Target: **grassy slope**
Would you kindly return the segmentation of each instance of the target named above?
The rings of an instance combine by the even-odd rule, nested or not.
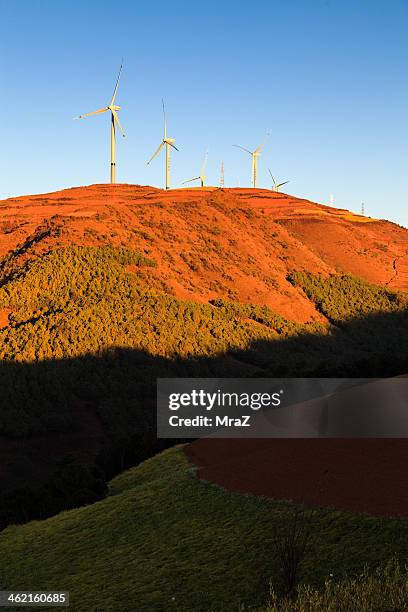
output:
[[[271,536],[271,521],[282,521],[287,504],[227,492],[207,483],[197,480],[179,446],[169,450],[115,478],[110,484],[110,497],[93,505],[66,512],[45,521],[10,527],[0,534],[0,586],[4,589],[62,589],[71,591],[71,607],[76,611],[105,610],[125,611],[180,610],[235,610],[241,601],[251,606],[267,601],[268,580],[271,576],[276,584],[277,568],[274,552],[268,541]],[[339,577],[344,570],[351,571],[361,568],[366,562],[376,564],[396,553],[402,558],[408,554],[408,521],[378,519],[373,517],[322,512],[316,521],[316,554],[305,563],[303,580],[320,583],[331,573]]]

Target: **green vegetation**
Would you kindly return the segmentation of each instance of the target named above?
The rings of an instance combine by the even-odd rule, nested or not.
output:
[[[288,279],[293,285],[301,287],[308,297],[328,319],[336,324],[340,324],[350,318],[363,317],[377,313],[389,313],[401,311],[408,306],[406,296],[389,291],[385,288],[373,284],[349,274],[343,274],[326,277],[319,275],[314,275],[308,272],[295,272],[289,275]]]
[[[295,597],[290,599],[280,599],[273,590],[265,612],[358,612],[383,612],[388,611],[403,612],[408,610],[408,565],[402,569],[400,563],[395,560],[390,560],[385,566],[381,565],[372,573],[366,568],[355,577],[347,578],[339,582],[330,579],[326,580],[323,588],[319,589],[309,585],[303,585],[299,587]]]
[[[232,493],[197,479],[180,447],[174,447],[119,476],[110,483],[110,496],[92,505],[62,513],[44,521],[9,527],[0,535],[0,584],[6,589],[21,589],[27,585],[34,589],[63,589],[71,591],[71,608],[76,611],[103,610],[140,612],[156,610],[199,611],[238,610],[239,605],[262,606],[268,599],[269,580],[278,594],[281,590],[278,556],[272,543],[273,525],[284,524],[290,502],[274,502],[266,499]],[[302,583],[322,587],[331,574],[339,581],[347,574],[358,575],[366,564],[372,572],[384,558],[406,558],[408,551],[408,521],[317,510],[313,517],[316,547],[307,550],[300,577]]]
[[[0,331],[0,358],[9,361],[29,361],[98,354],[112,347],[130,347],[147,351],[152,355],[187,357],[191,355],[214,355],[233,346],[244,347],[255,337],[272,337],[266,329],[260,330],[207,305],[177,299],[149,288],[139,282],[135,274],[126,270],[126,266],[152,266],[155,262],[125,249],[86,247],[71,247],[52,252],[28,264],[21,272],[3,285],[0,290],[0,307],[12,308],[9,327]]]
[[[249,319],[259,323],[275,331],[278,335],[289,336],[308,330],[312,332],[325,330],[322,325],[301,325],[295,322],[288,320],[274,312],[269,307],[250,304],[245,304],[227,300],[220,298],[210,300],[210,303],[219,308],[226,318],[231,319],[238,317],[242,319]]]

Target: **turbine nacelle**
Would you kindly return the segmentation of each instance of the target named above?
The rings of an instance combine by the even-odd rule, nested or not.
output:
[[[166,138],[164,139],[163,140],[163,144],[167,144],[171,146],[175,149],[178,150],[173,143],[175,142],[175,139],[173,138]]]

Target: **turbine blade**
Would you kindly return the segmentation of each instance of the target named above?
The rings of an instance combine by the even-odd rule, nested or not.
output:
[[[163,147],[164,145],[164,143],[162,142],[157,149],[153,155],[149,160],[147,163],[148,166],[155,157],[156,157]]]
[[[268,133],[263,141],[258,147],[255,151],[255,153],[260,153],[265,145],[269,137],[269,133]]]
[[[268,167],[268,170],[272,179],[273,183],[275,187],[277,186],[276,181],[270,169]]]
[[[186,181],[182,182],[182,184],[184,184],[195,181],[196,180],[200,180],[201,177],[197,177],[190,179]]]
[[[206,167],[208,160],[208,152],[207,150],[205,156],[204,161],[201,172],[201,175],[204,175]]]
[[[166,140],[166,115],[164,101],[162,98],[163,118],[164,116],[164,140]]]
[[[179,151],[179,150],[175,145],[170,142],[167,141],[167,143],[177,151]]]
[[[289,180],[284,182],[283,182],[277,185],[278,188],[279,186],[279,188],[286,184],[290,182]]]
[[[253,155],[253,153],[247,149],[239,145],[231,145],[233,146],[241,149],[245,151],[251,155]]]
[[[265,144],[265,142],[262,143],[256,148],[255,153],[260,154]]]
[[[114,110],[111,111],[115,121],[116,121],[121,132],[124,138],[125,134],[121,125],[117,112]]]
[[[119,82],[122,70],[123,64],[121,63],[119,72],[115,86],[112,98],[110,104],[111,107],[114,103],[116,96]]]
[[[107,108],[109,107],[106,107],[86,114],[75,117],[73,118],[76,119],[82,119],[89,116],[103,113],[110,109]]]

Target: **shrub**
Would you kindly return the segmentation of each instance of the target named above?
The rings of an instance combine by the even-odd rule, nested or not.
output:
[[[318,588],[308,585],[301,585],[297,589],[293,598],[286,597],[280,600],[272,587],[269,601],[265,608],[265,612],[401,612],[408,611],[408,566],[402,568],[396,559],[392,559],[385,565],[378,568],[373,574],[367,568],[359,575],[355,577],[349,577],[339,582],[327,578],[323,588]]]
[[[313,538],[313,521],[315,514],[314,510],[296,506],[284,512],[283,521],[281,524],[273,523],[273,537],[272,544],[277,552],[279,565],[279,570],[282,581],[283,592],[287,595],[291,594],[298,582],[300,568],[305,556],[307,549],[312,542]]]

